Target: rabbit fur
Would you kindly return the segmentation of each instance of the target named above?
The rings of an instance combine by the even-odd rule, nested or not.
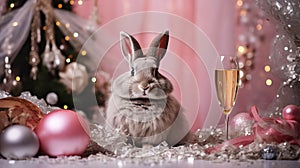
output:
[[[170,146],[183,143],[190,141],[190,135],[188,122],[182,112],[182,108],[180,104],[171,94],[173,87],[169,79],[168,79],[158,72],[159,68],[160,62],[166,53],[169,39],[169,32],[167,31],[158,35],[152,42],[146,54],[144,55],[139,44],[136,39],[127,33],[123,32],[120,33],[121,45],[122,54],[128,62],[130,71],[123,74],[114,80],[112,87],[112,93],[107,106],[106,121],[109,126],[119,129],[129,136],[129,140],[136,146],[141,146],[145,144],[157,145],[165,140]]]

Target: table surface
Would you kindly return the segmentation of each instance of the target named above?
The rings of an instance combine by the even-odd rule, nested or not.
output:
[[[256,160],[242,161],[244,162],[233,160],[221,162],[201,160],[187,161],[180,161],[168,162],[161,164],[160,163],[156,164],[149,165],[145,164],[129,163],[125,163],[119,160],[117,161],[110,161],[106,162],[94,160],[92,161],[79,162],[77,161],[65,163],[51,163],[32,161],[12,161],[0,159],[0,168],[99,168],[108,167],[131,168],[153,167],[164,168],[194,168],[192,167],[203,168],[207,167],[210,168],[233,168],[237,167],[250,168],[296,168],[300,167],[300,160],[293,161],[287,160]]]

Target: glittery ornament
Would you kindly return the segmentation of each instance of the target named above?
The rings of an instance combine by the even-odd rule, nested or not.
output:
[[[8,159],[23,159],[34,156],[36,155],[39,149],[39,141],[35,133],[29,128],[25,126],[19,125],[12,125],[14,126],[10,126],[4,130],[0,137],[0,149],[1,155]]]
[[[276,159],[276,148],[272,146],[266,146],[266,147],[262,149],[261,154],[263,159],[267,160],[271,160]]]
[[[239,113],[232,118],[230,122],[230,133],[231,137],[235,137],[243,135],[248,135],[252,134],[252,126],[254,122],[254,120],[250,115],[250,113],[245,113]]]
[[[70,110],[56,110],[51,112],[44,116],[44,117],[39,123],[35,130],[36,133],[40,141],[41,151],[51,156],[78,155],[82,154],[88,146],[90,139],[90,132],[89,127],[86,121],[79,115],[75,112]]]

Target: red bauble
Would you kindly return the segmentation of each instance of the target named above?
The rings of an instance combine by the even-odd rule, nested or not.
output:
[[[294,105],[287,105],[287,107],[286,105],[282,111],[282,117],[286,120],[291,120],[300,121],[300,108],[298,106]]]
[[[35,130],[40,142],[40,148],[42,152],[48,155],[53,156],[60,156],[79,155],[83,153],[86,149],[90,141],[90,131],[89,127],[87,123],[80,115],[73,111],[69,110],[55,110],[44,116],[40,121],[38,125]]]

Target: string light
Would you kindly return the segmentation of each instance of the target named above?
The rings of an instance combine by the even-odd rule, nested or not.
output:
[[[243,71],[239,71],[239,75],[241,79],[242,78],[244,77],[244,72]]]
[[[70,40],[70,37],[69,36],[65,36],[65,40],[68,41]]]
[[[20,76],[16,76],[15,80],[19,82],[21,80]]]
[[[16,86],[17,85],[17,81],[15,80],[13,80],[12,83],[13,86]]]
[[[241,7],[243,5],[243,1],[241,0],[237,0],[236,5],[237,3],[237,6]]]
[[[245,16],[247,13],[247,11],[245,10],[241,10],[240,12],[240,16]]]
[[[258,30],[262,30],[262,25],[261,24],[257,24],[256,29]]]
[[[83,1],[82,0],[78,0],[78,5],[82,5],[83,3]]]
[[[74,5],[74,0],[70,0],[69,4],[70,2],[70,5]]]
[[[96,77],[92,77],[91,80],[94,84],[97,80]]]
[[[60,26],[60,22],[58,21],[56,21],[56,26]]]
[[[47,28],[46,26],[42,26],[44,27],[42,28],[44,31],[48,29]]]
[[[58,4],[58,8],[60,9],[64,6],[62,4]]]
[[[265,72],[270,72],[271,68],[269,65],[266,65],[264,68]]]
[[[69,106],[65,105],[63,107],[65,110],[69,108],[67,107]]]
[[[244,46],[239,46],[238,48],[238,52],[241,54],[245,53],[245,49],[246,50]]]
[[[84,50],[82,50],[81,55],[84,56],[88,53]]]
[[[266,85],[269,86],[273,85],[272,84],[272,80],[271,79],[267,79],[266,81]]]
[[[67,28],[71,27],[70,26],[69,22],[68,24],[67,22],[65,26],[67,27],[65,28]]]
[[[74,32],[73,35],[76,39],[79,35],[77,32]]]
[[[14,8],[15,7],[14,3],[11,3],[10,6],[10,8]]]
[[[65,48],[66,47],[62,44],[59,46],[60,50],[64,50]]]
[[[13,26],[15,27],[18,26],[18,22],[13,22],[12,25]]]
[[[66,60],[66,63],[70,63],[71,61],[70,57],[69,59],[68,57]]]

